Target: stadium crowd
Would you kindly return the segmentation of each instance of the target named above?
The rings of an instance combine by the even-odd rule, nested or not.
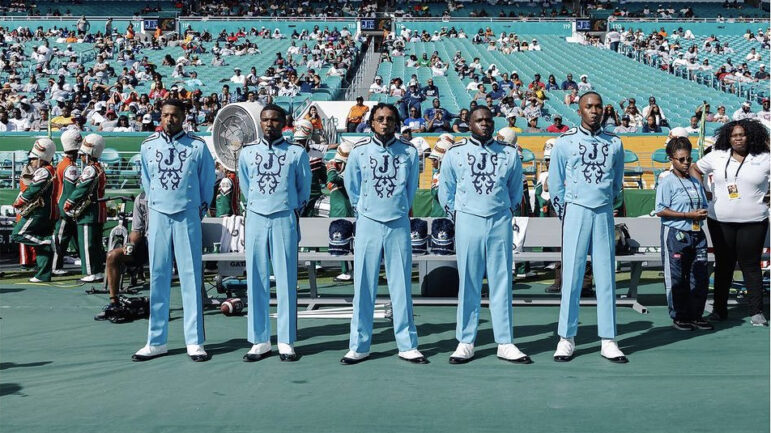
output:
[[[361,45],[347,29],[321,28],[283,36],[277,29],[244,29],[231,33],[223,31],[216,35],[186,31],[182,38],[156,36],[149,39],[139,39],[131,23],[123,34],[116,32],[109,20],[104,28],[94,32],[55,28],[49,30],[22,28],[0,28],[0,70],[8,76],[0,92],[0,131],[46,131],[49,118],[54,131],[73,124],[83,131],[125,132],[157,130],[160,117],[160,104],[164,99],[175,98],[183,100],[189,109],[184,129],[194,131],[210,126],[220,109],[230,103],[246,101],[272,102],[275,97],[308,94],[323,86],[327,76],[346,77],[347,71],[358,59]],[[276,53],[272,65],[262,72],[253,67],[246,75],[238,66],[233,69],[233,74],[221,87],[199,80],[197,70],[204,68],[228,68],[228,57],[260,54],[258,40],[289,38],[293,40],[286,53]],[[170,47],[180,47],[183,53],[175,59],[168,53],[160,65],[148,60],[148,51],[158,51]],[[203,53],[213,54],[212,64],[204,65],[198,56]],[[93,47],[93,51],[74,50],[75,45]],[[51,45],[51,41],[68,44],[64,50]],[[172,73],[160,73],[162,67],[172,67]]]

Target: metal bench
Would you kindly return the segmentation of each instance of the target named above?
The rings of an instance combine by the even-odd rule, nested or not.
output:
[[[617,305],[628,306],[641,313],[646,313],[647,309],[637,301],[637,292],[643,267],[661,267],[660,244],[660,218],[617,218],[616,223],[623,223],[627,225],[631,237],[630,244],[635,252],[630,255],[618,255],[615,260],[622,265],[629,265],[631,272],[628,293],[618,296]],[[328,227],[332,219],[324,218],[300,218],[301,239],[298,263],[308,263],[307,269],[310,287],[310,297],[299,301],[310,306],[325,304],[338,305],[350,303],[351,297],[343,298],[323,297],[319,296],[316,278],[316,264],[322,262],[353,261],[353,255],[335,256],[323,251],[302,251],[324,249],[328,247]],[[529,218],[523,252],[514,255],[515,262],[555,262],[561,260],[561,252],[552,252],[537,251],[533,249],[552,248],[561,248],[561,222],[555,218]],[[432,264],[443,262],[455,262],[456,256],[427,254],[413,256],[413,263],[419,267],[419,281],[422,286]],[[203,247],[211,250],[213,242],[219,242],[221,233],[221,218],[206,218],[203,222]],[[234,265],[243,264],[245,258],[243,253],[205,253],[202,258],[206,262],[222,262]],[[559,305],[559,298],[553,296],[523,298],[515,296],[514,305]],[[453,297],[421,298],[414,299],[414,304],[451,305],[457,304],[457,299]],[[582,305],[596,305],[596,299],[581,299]],[[709,253],[710,264],[714,261],[714,256]]]

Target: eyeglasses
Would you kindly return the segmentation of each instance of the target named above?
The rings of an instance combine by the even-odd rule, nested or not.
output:
[[[683,163],[688,162],[692,162],[692,157],[688,156],[689,157],[673,158],[670,159],[675,160],[682,164]]]
[[[396,123],[396,119],[393,117],[377,117],[373,119],[374,122],[381,123]]]

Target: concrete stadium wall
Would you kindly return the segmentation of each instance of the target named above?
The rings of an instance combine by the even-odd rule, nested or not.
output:
[[[645,33],[649,33],[655,30],[659,30],[663,27],[669,34],[681,27],[685,30],[690,30],[696,35],[708,35],[712,34],[721,35],[744,35],[749,28],[755,34],[760,27],[766,30],[769,26],[768,22],[741,23],[693,22],[658,22],[626,21],[618,20],[609,22],[609,28],[618,29],[625,28],[642,29]]]
[[[572,33],[572,21],[550,22],[525,22],[513,19],[510,21],[495,21],[491,22],[479,21],[475,21],[453,20],[449,22],[434,21],[428,22],[395,22],[395,30],[398,32],[403,24],[407,29],[421,31],[425,30],[430,33],[440,30],[444,27],[448,29],[454,27],[459,30],[463,29],[469,37],[477,33],[479,29],[485,29],[489,26],[496,35],[501,32],[534,35],[534,34],[570,36]]]

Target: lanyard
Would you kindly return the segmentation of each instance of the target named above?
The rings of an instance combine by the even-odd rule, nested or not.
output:
[[[698,192],[698,188],[696,188],[697,192],[696,201],[696,205],[698,206],[694,206],[694,201],[691,195],[688,191],[683,181],[680,177],[675,174],[675,175],[683,188],[684,191],[688,197],[690,205],[691,205],[691,209],[694,209],[701,208],[700,198]],[[689,177],[689,181],[693,184],[694,184],[694,180],[693,179]]]
[[[727,183],[728,180],[727,175],[728,175],[728,171],[727,170],[732,158],[733,151],[731,149],[724,171],[724,177]],[[747,158],[749,157],[749,154],[744,157],[744,158],[737,169],[734,178],[734,183],[738,177],[739,172]]]

